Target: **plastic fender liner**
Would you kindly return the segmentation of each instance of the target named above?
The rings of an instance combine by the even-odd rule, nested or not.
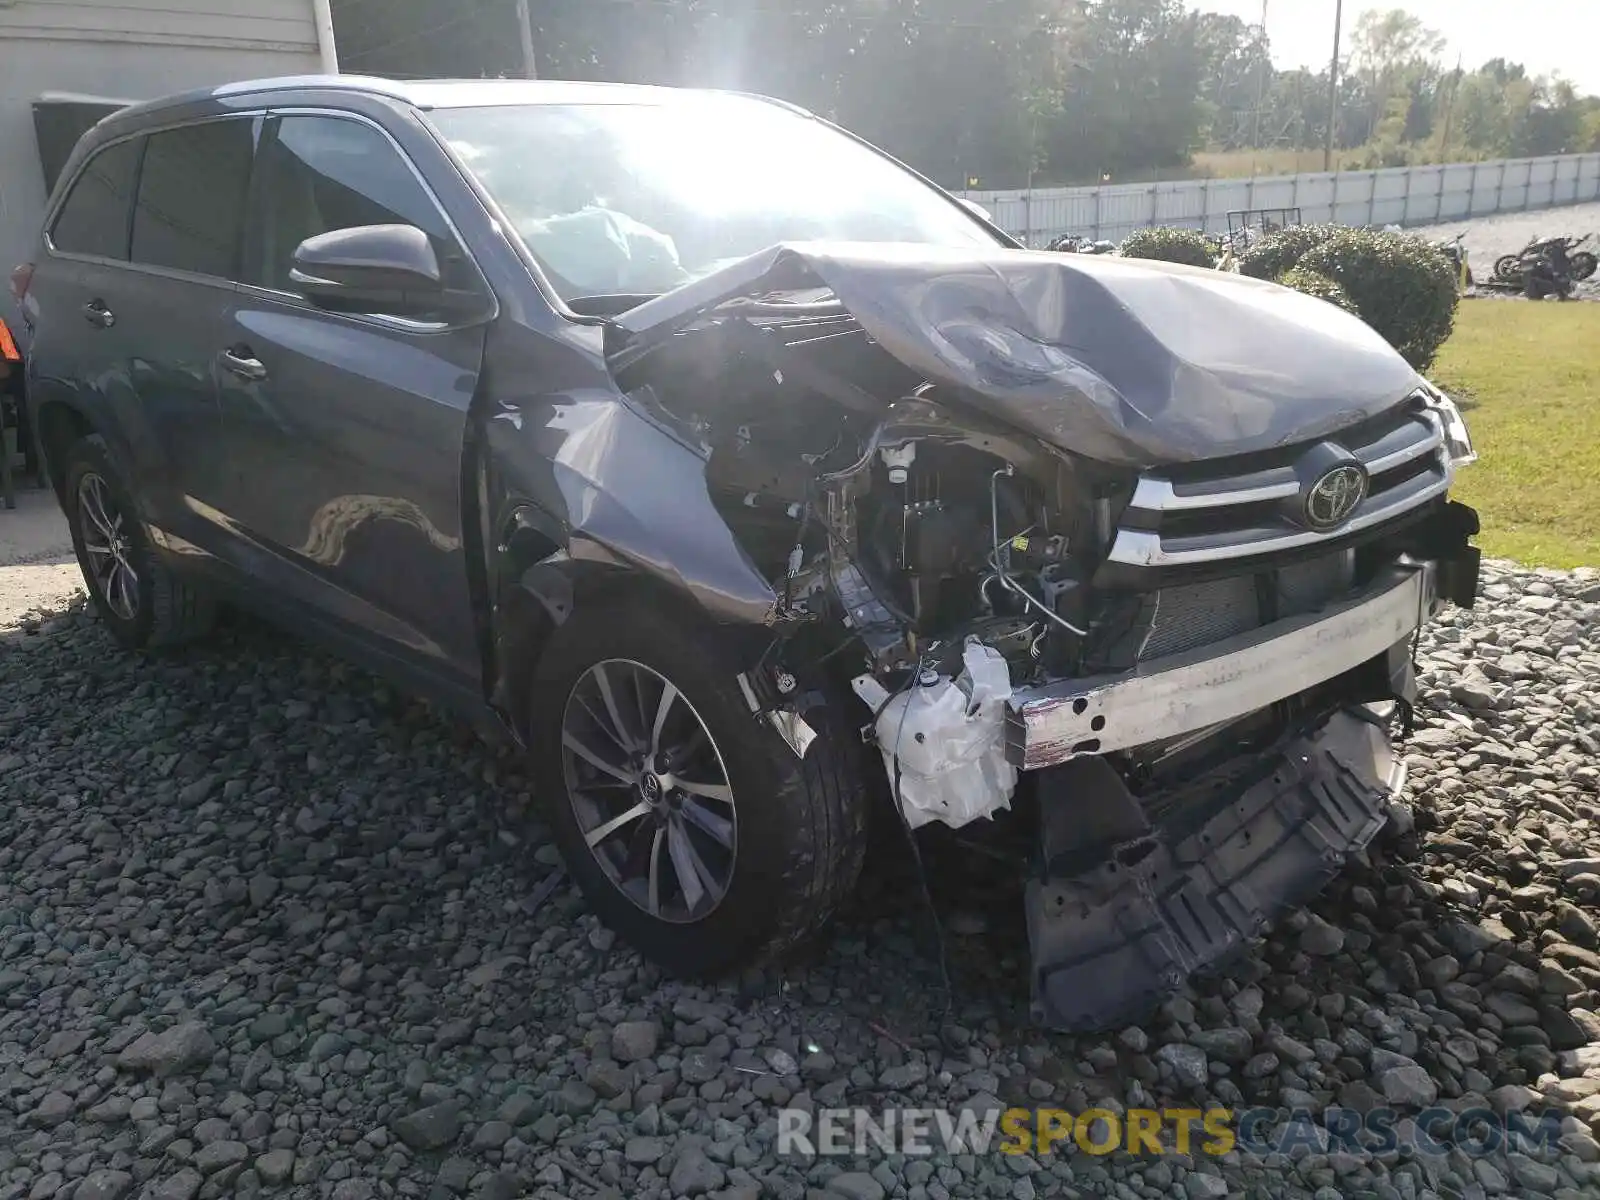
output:
[[[1384,733],[1375,724],[1340,711],[1314,732],[1292,739],[1263,761],[1263,773],[1203,823],[1176,836],[1162,828],[1113,848],[1091,870],[1030,881],[1024,898],[1030,944],[1034,1019],[1048,1027],[1075,1032],[1096,1031],[1138,1019],[1178,991],[1196,970],[1219,962],[1321,889],[1352,855],[1365,848],[1386,821],[1398,762]],[[1042,820],[1073,819],[1069,810],[1097,797],[1041,798],[1055,810]]]

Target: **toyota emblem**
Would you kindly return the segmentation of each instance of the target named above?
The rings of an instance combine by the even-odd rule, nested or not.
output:
[[[1347,463],[1335,467],[1318,477],[1306,491],[1303,505],[1306,524],[1316,531],[1329,531],[1343,524],[1354,512],[1366,497],[1369,483],[1365,470],[1357,464]]]

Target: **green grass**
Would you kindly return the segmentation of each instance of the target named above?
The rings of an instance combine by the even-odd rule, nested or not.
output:
[[[1193,156],[1193,174],[1201,178],[1237,178],[1322,172],[1325,156],[1322,150],[1260,149],[1228,151],[1198,151]],[[1335,165],[1344,165],[1341,155],[1334,155]]]
[[[1324,153],[1322,149],[1300,149],[1269,148],[1226,151],[1197,151],[1192,158],[1192,167],[1183,177],[1212,178],[1218,179],[1320,172],[1324,170]],[[1478,161],[1488,156],[1456,145],[1446,150],[1432,143],[1403,147],[1405,160],[1412,165]],[[1332,156],[1333,169],[1346,171],[1371,170],[1390,160],[1386,155],[1393,150],[1369,144],[1361,147],[1340,149]]]
[[[1462,302],[1454,333],[1429,376],[1462,403],[1480,460],[1460,472],[1453,495],[1478,509],[1484,531],[1477,541],[1487,554],[1528,564],[1565,568],[1600,565],[1600,302],[1540,303],[1478,299]]]

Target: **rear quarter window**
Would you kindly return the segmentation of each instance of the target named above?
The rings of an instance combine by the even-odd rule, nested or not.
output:
[[[53,248],[62,253],[127,260],[128,251],[129,207],[143,144],[141,137],[109,145],[95,154],[75,179],[51,230],[50,238]]]

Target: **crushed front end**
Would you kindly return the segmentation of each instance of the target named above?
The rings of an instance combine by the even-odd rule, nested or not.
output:
[[[1054,1029],[1099,1029],[1149,1009],[1311,896],[1380,830],[1400,781],[1389,733],[1410,720],[1415,636],[1443,603],[1472,604],[1477,582],[1476,515],[1446,495],[1457,466],[1471,451],[1450,435],[1454,407],[1426,388],[1388,412],[1328,438],[1228,460],[1121,475],[968,436],[931,438],[903,424],[877,443],[874,461],[825,484],[830,537],[820,565],[832,584],[819,593],[869,650],[870,664],[853,681],[907,824],[963,825],[1013,808],[1039,824],[1026,894],[1035,1018]]]
[[[1408,723],[1414,691],[1412,652],[1417,633],[1444,602],[1472,605],[1477,587],[1476,514],[1446,497],[1456,466],[1472,456],[1453,407],[1426,388],[1387,415],[1326,439],[1232,462],[1142,473],[1095,579],[1104,621],[1126,612],[1129,632],[1103,641],[1088,673],[1018,689],[1011,702],[1007,752],[1020,768],[1038,773],[1040,837],[1036,871],[1026,892],[1035,1016],[1062,1029],[1096,1029],[1153,1007],[1198,969],[1217,963],[1316,892],[1382,828],[1402,775],[1389,732]],[[1307,514],[1317,483],[1347,465],[1355,467],[1360,495],[1329,529]]]
[[[1035,1016],[1044,1025],[1081,1031],[1136,1017],[1310,896],[1381,828],[1398,782],[1390,726],[1409,721],[1415,636],[1443,603],[1472,604],[1477,582],[1476,514],[1447,496],[1456,470],[1473,455],[1459,411],[1359,321],[1313,299],[1237,277],[1005,252],[976,261],[875,252],[780,249],[625,314],[614,332],[611,367],[640,410],[699,446],[710,501],[773,599],[764,620],[776,637],[745,685],[757,713],[804,735],[806,703],[847,703],[882,761],[891,801],[909,832],[932,821],[961,829],[1000,816],[1037,822],[1026,887]],[[836,690],[795,686],[827,667]]]

